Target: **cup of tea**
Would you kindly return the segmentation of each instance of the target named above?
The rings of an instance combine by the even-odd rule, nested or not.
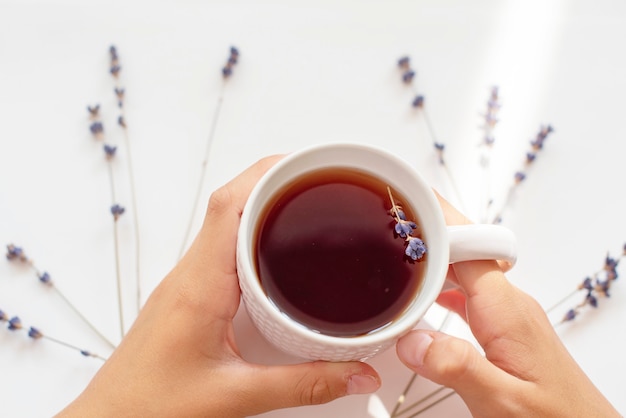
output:
[[[288,155],[267,171],[251,192],[242,214],[237,245],[237,268],[244,304],[254,324],[266,339],[284,352],[306,359],[336,361],[365,360],[390,347],[403,335],[415,327],[442,290],[450,262],[488,259],[500,260],[512,266],[516,260],[516,242],[513,233],[505,227],[494,225],[447,226],[440,206],[434,192],[417,171],[401,158],[381,148],[352,143],[336,143],[309,147]]]

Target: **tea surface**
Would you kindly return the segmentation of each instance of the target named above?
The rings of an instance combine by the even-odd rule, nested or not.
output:
[[[404,239],[395,235],[393,218],[387,213],[391,206],[385,183],[365,173],[344,169],[325,169],[305,176],[286,186],[266,208],[256,235],[256,268],[265,292],[278,308],[292,318],[310,328],[327,335],[346,336],[362,335],[384,326],[394,320],[407,306],[418,291],[425,262],[411,262],[404,254]],[[406,206],[404,211],[410,219],[419,221]],[[395,202],[404,202],[403,198],[394,191]]]

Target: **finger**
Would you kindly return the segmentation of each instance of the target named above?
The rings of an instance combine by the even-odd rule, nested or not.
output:
[[[454,312],[460,316],[467,322],[466,309],[466,297],[464,293],[460,290],[456,289],[446,291],[442,292],[438,297],[436,301],[439,305],[450,310]]]
[[[520,384],[517,380],[495,366],[479,353],[469,342],[437,332],[425,331],[413,331],[400,339],[397,345],[397,353],[400,360],[409,368],[418,374],[436,383],[452,388],[465,400],[469,407],[473,411],[471,403],[477,403],[495,396],[501,391],[512,393],[515,386]]]
[[[236,275],[236,240],[241,214],[250,193],[258,181],[266,171],[283,157],[278,155],[261,159],[228,183],[215,191],[210,197],[203,225],[191,246],[177,267],[179,274],[175,275],[182,280],[178,287],[188,300],[197,297],[205,300],[211,295],[219,295],[224,297],[215,297],[213,306],[219,313],[225,305],[236,311],[237,304],[233,304],[232,300],[239,297]]]
[[[435,194],[443,211],[445,221],[447,225],[463,225],[473,223],[467,217],[460,212],[444,198],[436,191],[434,191]]]
[[[242,380],[244,386],[243,391],[246,395],[247,410],[252,414],[256,414],[275,409],[300,406],[322,404],[347,395],[374,393],[381,385],[380,377],[370,365],[360,362],[327,362],[319,361],[294,365],[272,366],[257,366],[255,373]]]

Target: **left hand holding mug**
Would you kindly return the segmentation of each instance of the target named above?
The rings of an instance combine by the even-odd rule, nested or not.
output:
[[[159,416],[192,417],[196,416],[243,417],[281,408],[325,403],[345,395],[375,392],[380,385],[380,378],[370,365],[359,362],[330,363],[321,361],[291,365],[267,366],[248,363],[241,357],[234,338],[233,319],[239,307],[240,296],[235,261],[237,231],[242,210],[252,188],[265,171],[282,157],[276,156],[263,159],[212,194],[202,228],[186,255],[153,292],[127,335],[80,396],[57,416],[61,417],[110,416]]]

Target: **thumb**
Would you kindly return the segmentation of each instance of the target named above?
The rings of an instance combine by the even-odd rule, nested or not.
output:
[[[317,361],[292,365],[268,366],[257,366],[256,373],[252,373],[246,380],[248,405],[254,414],[276,409],[300,406],[322,404],[346,395],[374,393],[380,386],[380,378],[374,369],[366,363],[356,362],[331,362]]]
[[[474,346],[467,341],[438,332],[421,330],[411,332],[399,340],[396,347],[399,359],[409,368],[418,374],[438,384],[452,388],[461,396],[471,409],[471,405],[479,403],[504,389],[516,384],[516,379],[497,367],[480,354]]]

